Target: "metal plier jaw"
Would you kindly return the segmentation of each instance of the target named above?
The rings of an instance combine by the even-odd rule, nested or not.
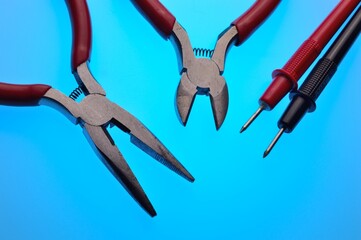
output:
[[[89,142],[107,167],[136,201],[140,204],[140,206],[152,216],[156,216],[156,212],[144,191],[107,130],[107,126],[115,126],[126,133],[130,135],[131,142],[140,148],[160,162],[189,181],[194,181],[193,177],[157,138],[138,120],[128,112],[108,99],[104,90],[92,75],[88,67],[88,61],[90,53],[91,34],[90,17],[87,5],[85,0],[67,0],[68,8],[72,19],[73,35],[72,71],[85,96],[79,103],[48,85],[19,85],[0,83],[0,102],[7,105],[45,105],[53,107],[65,114],[74,124],[79,124],[83,129],[83,131]]]
[[[190,181],[195,181],[191,175],[176,159],[167,149],[143,124],[127,111],[106,98],[105,92],[92,76],[88,68],[87,63],[82,63],[77,69],[75,73],[79,82],[82,84],[86,96],[78,103],[51,87],[44,95],[39,103],[53,107],[66,114],[73,123],[78,124],[83,128],[83,132],[94,149],[99,155],[103,162],[129,193],[150,215],[154,216],[156,213],[145,193],[129,166],[115,144],[106,128],[112,124],[130,135],[131,142],[162,163],[183,177]]]
[[[223,76],[224,66],[226,54],[231,44],[235,42],[237,38],[237,29],[233,26],[226,30],[219,38],[211,58],[196,58],[186,32],[180,24],[177,21],[174,25],[170,39],[174,44],[180,53],[179,55],[178,53],[180,65],[181,79],[177,89],[176,98],[176,106],[179,117],[184,126],[186,124],[196,95],[205,95],[210,97],[211,105],[217,131],[220,128],[225,118],[228,108],[228,88],[225,80]]]
[[[175,17],[157,0],[132,0],[136,5],[161,34],[164,37],[170,39],[175,47],[178,54],[178,61],[180,69],[181,79],[177,89],[176,98],[176,109],[182,124],[186,126],[192,106],[196,95],[205,95],[210,97],[214,120],[217,130],[220,128],[227,114],[229,97],[228,94],[228,88],[225,79],[222,75],[224,71],[225,63],[225,59],[230,46],[235,45],[239,45],[244,41],[258,28],[277,6],[280,0],[259,0],[254,4],[242,15],[238,18],[224,31],[219,36],[212,54],[207,58],[196,58],[186,30],[177,22]]]

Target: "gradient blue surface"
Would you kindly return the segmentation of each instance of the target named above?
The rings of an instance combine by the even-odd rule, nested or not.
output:
[[[271,112],[266,112],[242,135],[238,130],[258,106],[258,99],[270,82],[272,69],[282,67],[295,50],[312,32],[338,2],[337,0],[319,1],[283,1],[266,23],[243,46],[231,48],[227,60],[225,74],[229,88],[230,100],[228,114],[221,130],[215,130],[209,99],[201,96],[196,99],[187,127],[181,126],[175,113],[174,97],[179,78],[175,52],[170,42],[163,40],[128,0],[88,0],[93,26],[93,46],[90,67],[94,75],[107,92],[108,97],[135,115],[161,140],[195,177],[196,181],[192,184],[170,171],[131,144],[128,136],[115,129],[109,130],[158,212],[158,216],[152,219],[139,207],[103,165],[84,138],[81,128],[73,125],[57,111],[47,107],[14,107],[0,106],[0,239],[351,239],[361,239],[361,155],[360,150],[361,94],[361,39],[357,40],[324,93],[319,99],[316,112],[307,115],[293,133],[282,138],[267,159],[262,158],[263,152],[278,130],[277,121],[288,103],[287,97]],[[69,94],[76,85],[70,69],[71,27],[65,1],[44,1],[1,0],[0,15],[0,81],[15,83],[45,83]],[[184,1],[161,0],[187,30],[194,47],[212,48],[218,34],[255,1],[216,0]]]

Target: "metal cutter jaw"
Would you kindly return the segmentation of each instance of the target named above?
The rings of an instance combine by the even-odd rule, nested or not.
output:
[[[65,112],[72,122],[76,124],[79,123],[82,127],[85,135],[92,146],[107,167],[135,200],[152,216],[156,215],[155,211],[144,191],[107,130],[108,125],[112,125],[116,126],[123,131],[129,134],[133,143],[160,162],[189,181],[194,181],[193,177],[156,137],[138,120],[125,110],[109,100],[105,96],[105,92],[99,84],[95,80],[89,71],[86,62],[77,68],[76,76],[78,81],[84,89],[85,97],[79,104],[55,89],[51,88],[44,96],[42,104],[51,105]]]
[[[201,58],[195,60],[191,66],[183,73],[177,89],[176,98],[176,105],[179,116],[183,124],[186,125],[194,100],[196,95],[205,95],[210,97],[211,105],[216,128],[218,130],[224,121],[228,107],[228,88],[224,78],[219,75],[219,71],[217,65],[210,59]]]
[[[173,28],[173,34],[171,39],[179,53],[180,59],[181,79],[177,89],[176,98],[176,106],[178,115],[183,125],[187,124],[188,118],[196,95],[205,95],[210,97],[213,115],[217,131],[221,127],[227,113],[229,97],[227,84],[223,76],[225,56],[230,45],[236,39],[237,31],[235,27],[231,27],[222,33],[219,37],[213,54],[211,58],[195,58],[187,33],[177,21]]]

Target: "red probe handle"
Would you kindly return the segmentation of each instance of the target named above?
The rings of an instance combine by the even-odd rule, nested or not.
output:
[[[0,100],[1,104],[6,105],[20,105],[25,106],[37,105],[39,101],[44,95],[51,87],[51,86],[41,84],[27,85],[22,85],[3,83],[0,82]]]
[[[271,84],[260,98],[260,104],[264,106],[266,110],[272,110],[282,99],[289,91],[293,89],[297,89],[297,82],[308,68],[322,51],[322,47],[315,41],[308,39],[301,46],[294,54],[291,58],[282,69],[277,69],[273,71],[272,76],[274,79]]]
[[[160,34],[165,38],[169,38],[172,32],[176,19],[164,6],[163,4],[158,1],[160,0],[133,0],[134,3],[147,18]]]
[[[344,0],[339,3],[309,38],[302,44],[285,65],[282,69],[275,70],[272,74],[273,80],[271,84],[260,98],[259,103],[267,110],[272,110],[287,93],[293,89],[297,89],[297,82],[318,56],[322,50],[348,17],[357,6],[361,0]]]
[[[241,44],[260,26],[274,10],[280,2],[280,0],[257,0],[248,10],[234,21],[233,20],[232,25],[236,26],[238,33],[238,39],[235,45],[237,46]]]
[[[89,10],[87,5],[86,0],[66,0],[66,1],[71,19],[72,25],[73,36],[72,49],[72,58],[71,65],[73,73],[79,65],[89,60],[90,56],[91,44],[91,40],[92,35],[91,30],[91,24]]]

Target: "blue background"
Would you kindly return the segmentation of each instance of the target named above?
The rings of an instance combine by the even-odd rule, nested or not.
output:
[[[174,97],[179,78],[175,52],[170,42],[163,40],[128,0],[88,0],[93,26],[93,46],[90,67],[96,79],[102,84],[109,98],[135,115],[161,140],[195,177],[196,181],[191,184],[158,163],[130,143],[127,135],[116,129],[110,130],[118,146],[130,165],[158,213],[157,217],[151,218],[140,208],[102,164],[84,137],[81,128],[73,125],[62,115],[48,107],[16,107],[0,106],[0,239],[361,239],[361,155],[360,150],[361,94],[361,38],[356,42],[318,102],[318,109],[312,114],[308,114],[292,134],[285,134],[267,159],[262,158],[263,152],[278,130],[276,123],[289,101],[287,97],[271,112],[264,112],[244,134],[238,134],[242,125],[258,107],[258,99],[270,82],[272,69],[282,67],[297,48],[313,31],[339,1],[335,0],[321,1],[283,1],[266,23],[243,45],[232,48],[228,55],[225,73],[229,89],[230,99],[228,114],[221,129],[216,132],[208,97],[197,96],[187,127],[181,126],[175,113]],[[77,86],[70,71],[71,27],[65,1],[45,1],[1,0],[0,15],[0,81],[15,83],[47,83],[67,94]],[[187,31],[194,47],[213,48],[218,34],[255,1],[222,0],[182,1],[162,0],[163,4],[174,14]]]

